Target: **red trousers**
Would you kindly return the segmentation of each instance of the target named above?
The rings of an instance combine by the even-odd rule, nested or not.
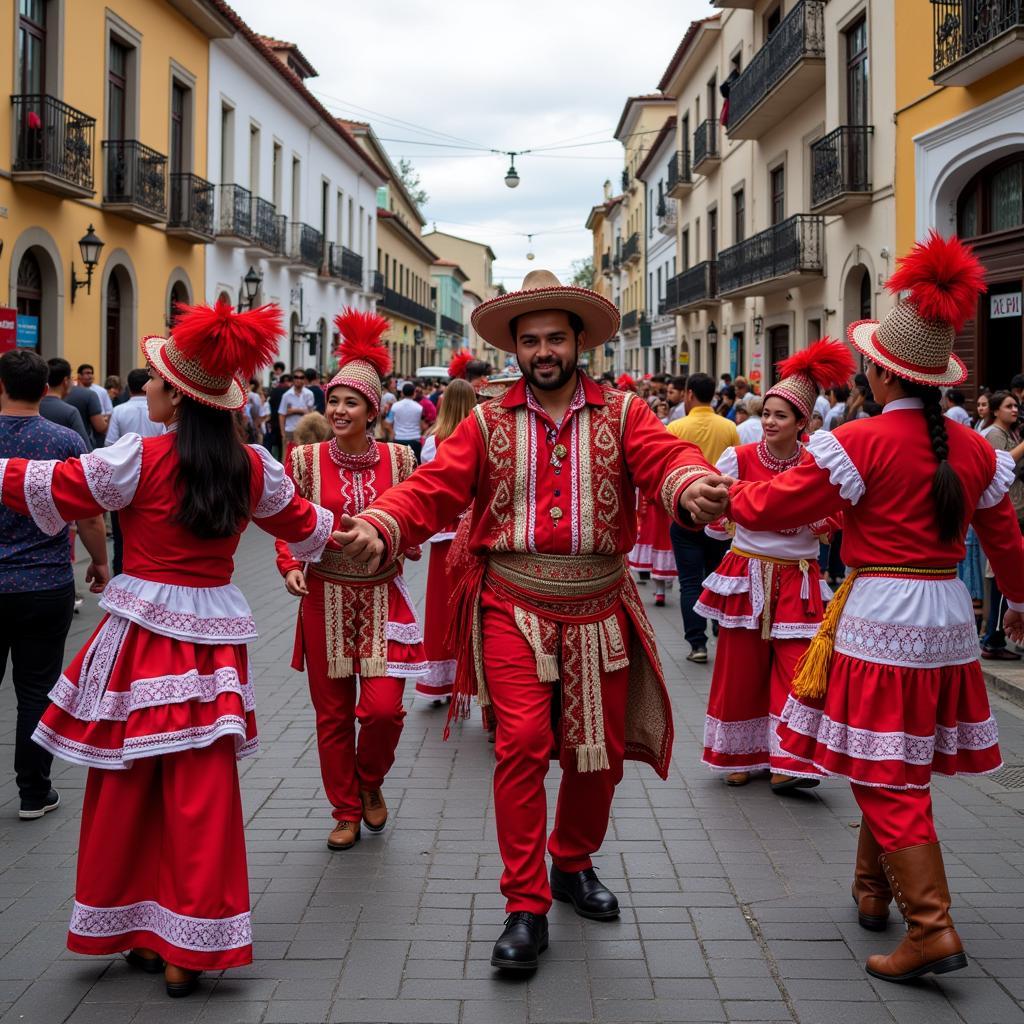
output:
[[[545,863],[545,840],[547,832],[547,803],[544,785],[554,743],[551,712],[554,684],[538,680],[534,654],[514,621],[512,607],[483,588],[483,638],[487,687],[497,715],[494,783],[495,813],[499,848],[504,866],[500,887],[509,913],[522,910],[545,915],[552,903]],[[561,750],[562,775],[553,829],[546,844],[555,866],[572,873],[591,867],[591,855],[599,849],[606,834],[613,795],[623,771],[626,700],[629,668],[602,677],[602,697],[609,770],[584,773],[577,772],[575,750]],[[627,649],[630,641],[630,622],[620,607],[617,618]]]
[[[173,965],[196,970],[214,970],[245,965],[252,961],[250,907],[242,813],[233,737],[223,737],[208,747],[137,760],[126,770],[89,769],[83,808],[74,906],[67,947],[78,953],[111,954],[137,947],[150,948]]]
[[[302,621],[306,663],[311,697],[315,712],[318,750],[323,783],[336,820],[360,821],[362,814],[360,791],[380,787],[393,763],[405,716],[403,701],[404,680],[388,677],[378,677],[335,679],[328,677],[324,623],[322,615],[311,614],[315,607],[308,598],[304,601]]]
[[[934,843],[938,841],[934,823],[930,788],[899,790],[851,783],[853,794],[872,833],[884,852],[893,852],[917,845]]]

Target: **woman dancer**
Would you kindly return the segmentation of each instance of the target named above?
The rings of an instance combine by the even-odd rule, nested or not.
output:
[[[182,309],[170,338],[148,337],[141,345],[152,376],[146,387],[149,416],[169,429],[159,437],[126,434],[116,444],[61,464],[11,459],[0,465],[3,502],[53,534],[69,521],[117,510],[124,539],[124,572],[109,583],[100,602],[107,615],[56,685],[34,740],[59,757],[89,768],[82,817],[75,899],[68,938],[69,950],[103,955],[127,950],[130,963],[153,974],[164,969],[168,995],[181,997],[195,990],[199,971],[239,967],[252,961],[249,891],[236,760],[257,748],[252,681],[245,643],[256,638],[254,620],[241,592],[230,583],[239,536],[250,520],[290,545],[296,557],[316,562],[330,536],[333,517],[298,496],[264,448],[239,441],[232,415],[246,400],[238,379],[247,380],[274,358],[282,331],[280,310],[269,306],[236,316],[228,303]]]
[[[849,779],[863,814],[853,889],[863,927],[884,929],[893,895],[907,923],[906,937],[891,954],[870,956],[866,970],[880,979],[898,981],[960,969],[968,962],[949,913],[950,895],[932,815],[931,774],[988,773],[1001,766],[997,734],[979,664],[977,635],[971,601],[954,567],[964,556],[964,534],[972,521],[1008,601],[1005,628],[1015,640],[1024,640],[1024,545],[1008,492],[1014,477],[1013,462],[969,428],[949,421],[941,412],[939,385],[959,385],[968,373],[952,349],[957,332],[976,311],[985,272],[966,245],[934,234],[903,260],[887,285],[893,293],[910,292],[882,321],[860,321],[849,326],[848,339],[868,360],[867,377],[883,415],[814,434],[807,448],[813,458],[768,482],[738,482],[732,489],[730,518],[749,528],[782,530],[828,513],[844,512],[843,560],[854,569],[834,599],[799,671],[778,732],[782,749],[828,773]]]
[[[662,608],[665,604],[666,586],[679,576],[669,534],[670,522],[661,505],[649,502],[642,497],[638,497],[638,512],[639,528],[637,542],[628,557],[628,565],[644,579],[648,576],[653,579],[655,588],[654,605]]]
[[[781,752],[775,737],[797,663],[817,631],[830,590],[821,578],[817,557],[820,540],[829,536],[836,522],[820,520],[808,526],[776,532],[734,527],[733,545],[716,571],[705,580],[704,590],[694,610],[719,624],[719,638],[705,723],[703,761],[715,771],[724,772],[727,785],[746,785],[754,771],[770,769],[773,792],[818,786],[819,773],[812,764]],[[825,339],[779,364],[781,380],[766,393],[762,414],[764,437],[760,441],[727,449],[716,464],[724,475],[742,480],[770,480],[798,465],[805,453],[800,442],[820,389],[847,382],[855,367],[846,345]]]
[[[416,695],[439,704],[451,696],[456,666],[454,649],[448,641],[450,622],[450,601],[454,581],[447,567],[448,556],[461,517],[446,529],[431,537],[427,587],[425,601],[424,642],[427,665],[427,673],[415,681]],[[424,465],[434,459],[438,446],[451,435],[457,425],[472,412],[477,403],[477,395],[471,384],[456,376],[447,387],[435,425],[424,441],[421,460]]]
[[[322,780],[336,820],[326,844],[333,851],[349,850],[361,837],[361,821],[374,834],[383,830],[389,813],[380,788],[393,762],[405,715],[403,700],[404,678],[422,676],[426,670],[421,631],[398,565],[374,576],[331,549],[319,564],[306,567],[284,544],[278,544],[277,564],[289,593],[301,598],[292,666],[301,672],[305,663],[315,715]],[[380,339],[390,323],[383,317],[348,309],[333,320],[342,338],[339,369],[327,385],[327,417],[334,435],[329,441],[295,447],[286,469],[301,494],[329,510],[333,519],[363,511],[386,489],[409,477],[415,468],[415,458],[407,446],[374,441],[371,433],[380,408],[382,377],[391,371],[391,360]]]

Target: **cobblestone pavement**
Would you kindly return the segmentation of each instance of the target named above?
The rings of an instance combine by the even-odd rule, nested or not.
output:
[[[1024,817],[1024,791],[986,779],[939,781],[936,806],[959,928],[972,958],[968,970],[937,980],[899,987],[870,979],[861,968],[867,954],[895,944],[899,928],[877,937],[858,928],[848,892],[858,816],[847,786],[833,780],[810,794],[776,798],[764,783],[728,790],[697,763],[710,668],[685,663],[676,590],[664,610],[652,610],[675,703],[677,740],[670,780],[662,783],[647,767],[628,765],[597,870],[623,901],[619,922],[585,922],[559,903],[550,914],[552,944],[533,980],[497,978],[487,960],[503,918],[489,781],[492,753],[476,720],[441,743],[442,710],[422,705],[411,707],[393,772],[384,788],[393,819],[382,836],[369,836],[352,852],[331,855],[324,846],[331,819],[321,789],[304,677],[288,669],[295,611],[273,568],[271,543],[254,529],[243,539],[237,581],[249,596],[263,637],[253,648],[262,752],[242,765],[256,944],[252,967],[205,979],[197,996],[173,1003],[163,995],[162,979],[132,973],[114,959],[76,957],[65,950],[84,773],[56,762],[54,775],[65,804],[42,821],[19,823],[12,769],[14,705],[11,685],[0,687],[0,761],[8,775],[0,817],[0,1011],[3,1021],[89,1024],[219,1022],[415,1022],[419,1024],[557,1022],[747,1021],[846,1024],[1024,1021]],[[996,699],[1005,761],[1024,766],[1024,710]],[[89,596],[68,643],[74,651],[96,623],[95,600]],[[425,562],[409,570],[411,589],[422,603]]]

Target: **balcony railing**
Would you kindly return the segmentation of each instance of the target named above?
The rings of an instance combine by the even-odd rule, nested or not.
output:
[[[934,79],[937,84],[968,85],[998,69],[1024,57],[1024,0],[932,0],[934,27]]]
[[[135,140],[107,140],[102,143],[105,159],[103,204],[132,219],[149,222],[164,221],[167,215],[166,197],[167,157]]]
[[[172,173],[169,180],[170,194],[169,213],[166,227],[167,233],[198,242],[209,242],[215,238],[215,223],[214,210],[215,204],[214,185],[200,176],[190,173]]]
[[[379,304],[386,311],[432,328],[435,326],[435,314],[433,310],[403,295],[397,291],[388,287],[383,287],[383,297]]]
[[[250,241],[252,237],[252,216],[253,208],[251,192],[240,185],[223,183],[220,187],[220,207],[217,234],[225,240],[242,244]]]
[[[825,43],[824,0],[801,0],[782,21],[732,84],[729,99],[728,134],[735,138],[754,138],[768,127],[779,122],[793,109],[807,98],[816,87],[824,82]],[[808,74],[796,74],[804,67]]]
[[[634,309],[622,314],[621,321],[621,328],[623,331],[636,329],[638,325],[638,310]]]
[[[337,243],[331,243],[329,252],[328,269],[331,276],[335,276],[361,287],[363,283],[363,258],[358,254]]]
[[[692,186],[692,174],[689,150],[684,149],[676,153],[668,165],[667,190],[669,196],[678,198],[686,194]]]
[[[442,331],[455,336],[462,337],[463,333],[463,323],[455,319],[442,314],[440,318],[440,326]]]
[[[11,169],[14,179],[28,182],[50,191],[82,197],[93,195],[93,149],[95,133],[95,119],[51,96],[40,94],[13,95],[14,162]]]
[[[666,282],[665,312],[673,312],[717,303],[718,285],[718,263],[714,261],[704,261],[671,278]]]
[[[630,185],[630,176],[628,170],[623,169],[621,173],[621,186],[624,193],[629,187]]]
[[[811,145],[812,170],[811,205],[815,211],[841,212],[869,201],[872,190],[870,150],[873,126],[841,126]]]
[[[252,198],[249,238],[253,249],[272,255],[282,255],[285,248],[286,218],[278,215],[274,204],[267,200],[257,196]]]
[[[776,290],[803,276],[822,274],[824,267],[824,216],[797,214],[719,253],[718,260],[718,278],[719,294],[748,293]]]
[[[697,172],[706,172],[710,168],[717,165],[720,159],[718,142],[719,136],[719,120],[711,118],[704,121],[698,126],[694,133],[693,162],[693,169]]]
[[[633,232],[623,245],[621,257],[624,262],[632,262],[640,259],[641,253],[639,232]]]
[[[382,298],[385,292],[384,279],[383,273],[376,270],[372,272],[370,286],[372,293]]]
[[[291,223],[291,243],[289,254],[293,261],[318,269],[324,262],[324,248],[323,237],[320,231],[305,223]]]
[[[601,273],[607,276],[610,276],[612,272],[612,260],[610,252],[606,252],[601,254]]]

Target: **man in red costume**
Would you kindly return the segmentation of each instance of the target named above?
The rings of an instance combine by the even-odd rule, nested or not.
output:
[[[548,271],[532,271],[520,291],[485,302],[473,314],[473,324],[485,341],[516,355],[523,376],[502,398],[481,404],[439,448],[437,458],[353,519],[343,520],[339,539],[350,556],[368,562],[393,560],[407,545],[421,542],[472,505],[467,558],[454,599],[452,634],[462,643],[451,714],[466,715],[472,694],[497,712],[495,803],[499,846],[504,864],[501,886],[509,915],[490,962],[503,970],[533,970],[548,942],[547,915],[552,897],[568,902],[585,918],[608,919],[619,915],[618,900],[596,877],[591,860],[603,840],[624,757],[648,762],[665,778],[672,744],[671,710],[651,628],[624,562],[636,539],[634,487],[681,525],[694,528],[725,509],[725,487],[696,447],[674,439],[637,395],[600,386],[578,370],[579,352],[602,344],[618,330],[619,313],[606,299],[587,289],[564,286]],[[544,782],[554,741],[563,770],[554,827],[547,844],[553,863],[549,882],[545,867],[546,804]],[[561,714],[553,737],[552,701]]]

